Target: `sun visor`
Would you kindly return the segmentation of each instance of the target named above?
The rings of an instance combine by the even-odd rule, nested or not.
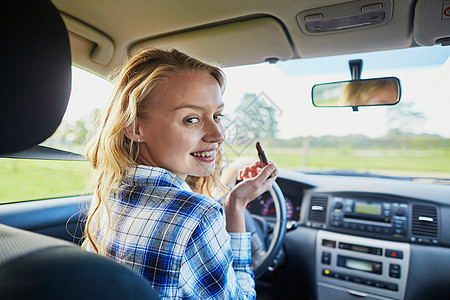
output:
[[[215,62],[224,67],[247,64],[259,63],[267,61],[272,62],[287,60],[293,58],[294,52],[287,36],[281,24],[276,19],[268,17],[262,17],[260,18],[241,21],[178,33],[143,41],[136,44],[131,47],[129,53],[133,53],[140,49],[153,47],[163,49],[174,48],[187,54],[211,62]]]
[[[422,0],[418,0],[415,8],[414,27],[414,38],[417,43],[424,46],[431,46],[437,44],[450,45],[450,1]]]

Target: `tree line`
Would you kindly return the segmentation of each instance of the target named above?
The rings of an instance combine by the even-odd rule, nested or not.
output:
[[[281,147],[296,148],[303,147],[306,142],[310,148],[342,148],[346,147],[359,149],[370,148],[384,148],[407,149],[425,149],[450,148],[450,139],[443,138],[439,135],[423,134],[418,134],[410,133],[406,134],[394,129],[384,136],[379,138],[370,138],[364,135],[359,134],[342,136],[338,136],[326,135],[317,137],[313,136],[298,137],[290,139],[274,139],[271,144],[276,147]]]

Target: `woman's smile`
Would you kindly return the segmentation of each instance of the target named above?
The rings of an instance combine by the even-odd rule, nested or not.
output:
[[[216,157],[217,150],[215,149],[211,150],[204,150],[191,153],[189,154],[192,156],[197,160],[201,162],[207,162],[207,163],[215,161]]]

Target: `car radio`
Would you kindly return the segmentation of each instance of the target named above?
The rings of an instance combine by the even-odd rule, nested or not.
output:
[[[405,294],[407,282],[411,249],[409,243],[361,237],[322,230],[318,230],[316,241],[316,277],[318,288],[318,299],[349,299],[355,296],[370,299],[405,299]]]
[[[360,199],[356,197],[345,197],[335,196],[330,198],[331,206],[328,225],[331,227],[350,230],[362,231],[370,233],[393,236],[397,238],[401,238],[406,236],[408,232],[408,217],[409,213],[408,204],[395,202],[390,202],[374,199]]]

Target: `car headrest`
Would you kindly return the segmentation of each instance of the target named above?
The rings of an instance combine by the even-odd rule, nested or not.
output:
[[[42,142],[52,135],[59,125],[66,109],[71,89],[71,58],[68,34],[63,21],[54,5],[49,0],[35,0],[31,1],[9,1],[2,6],[1,19],[2,24],[1,28],[0,85],[0,154],[7,154],[27,149]]]

